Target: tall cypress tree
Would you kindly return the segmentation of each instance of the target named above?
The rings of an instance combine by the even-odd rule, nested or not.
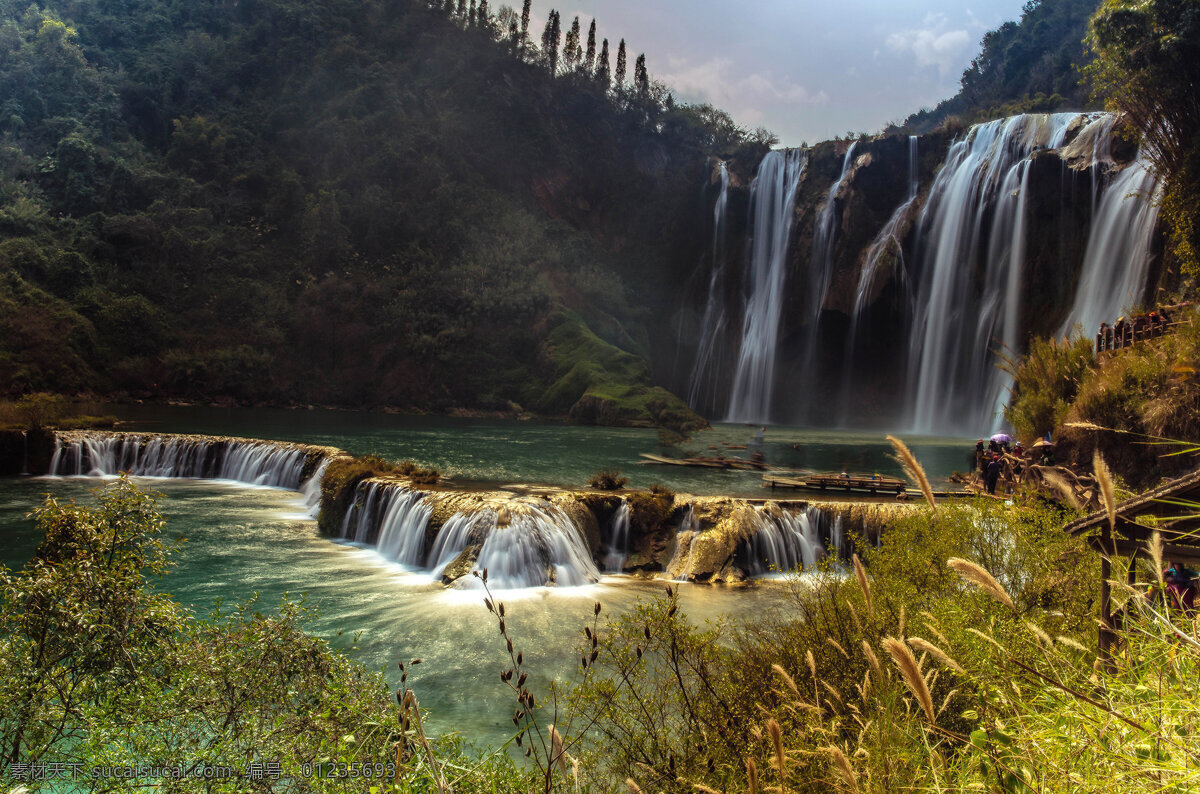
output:
[[[619,92],[623,90],[626,73],[626,47],[623,37],[619,43],[616,62],[614,81],[614,89]]]
[[[582,52],[580,44],[580,34],[581,36],[579,16],[575,16],[571,27],[566,37],[563,50],[563,61],[566,72],[573,72],[578,66],[582,58]]]
[[[465,18],[466,14],[466,0],[458,0],[457,5],[457,10],[456,14],[457,18],[461,20]]]
[[[531,6],[531,0],[524,0],[521,17],[520,32],[520,49],[523,53],[527,49],[529,41],[529,35],[528,31],[529,27]]]
[[[605,38],[603,41],[598,64],[596,67],[594,75],[595,79],[603,91],[607,91],[610,86],[610,64],[608,40]]]
[[[592,73],[595,65],[596,51],[596,22],[593,18],[589,28],[586,53],[583,66],[588,73]]]
[[[476,24],[477,4],[476,0],[470,0],[468,19],[468,27],[474,28]]]
[[[559,51],[559,46],[561,39],[560,16],[556,10],[552,10],[550,14],[542,35],[542,53],[543,61],[552,75],[557,74]]]
[[[476,22],[478,26],[491,36],[493,33],[493,27],[488,8],[487,0],[479,0]]]

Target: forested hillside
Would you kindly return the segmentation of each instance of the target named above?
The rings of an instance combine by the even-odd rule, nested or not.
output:
[[[651,330],[663,317],[676,277],[694,261],[706,156],[744,158],[751,168],[764,149],[718,110],[676,104],[638,59],[628,80],[625,48],[568,28],[554,12],[540,40],[513,9],[410,0],[65,1],[43,7],[0,0],[0,382],[10,395],[36,389],[263,402],[325,403],[424,410],[511,409],[510,401],[546,414],[575,410],[582,419],[688,422],[685,406],[666,392],[649,388]]]
[[[964,122],[973,122],[1025,112],[1046,112],[1058,109],[1084,109],[1089,106],[1089,91],[1083,83],[1082,68],[1092,61],[1092,56],[1084,41],[1089,20],[1100,4],[1099,0],[1027,0],[1020,21],[1010,21],[985,34],[981,41],[982,50],[963,73],[959,93],[932,108],[920,110],[905,121],[904,128],[912,133],[927,132],[954,115]]]

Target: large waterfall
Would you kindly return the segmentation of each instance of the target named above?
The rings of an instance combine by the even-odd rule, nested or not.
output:
[[[460,588],[478,586],[479,582],[467,574],[472,570],[488,569],[489,585],[495,589],[525,588],[548,585],[577,586],[599,581],[600,574],[579,528],[563,510],[541,499],[518,499],[494,506],[481,504],[469,510],[460,510],[446,520],[432,539],[429,535],[429,526],[434,507],[430,495],[412,490],[399,483],[368,480],[359,483],[341,528],[342,539],[373,548],[380,556],[435,579],[452,578]]]
[[[1094,214],[1078,286],[1070,312],[1059,331],[1060,335],[1070,335],[1078,323],[1085,337],[1095,334],[1101,321],[1111,323],[1125,310],[1141,301],[1151,260],[1153,236],[1158,214],[1157,193],[1159,184],[1140,154],[1133,164],[1118,173],[1100,195]]]
[[[1011,378],[996,366],[998,351],[1019,356],[1031,332],[1067,334],[1079,323],[1087,335],[1144,299],[1155,247],[1157,182],[1140,156],[1115,143],[1118,118],[1107,113],[1026,114],[974,125],[953,140],[936,172],[927,160],[944,139],[908,137],[906,150],[893,139],[861,141],[841,153],[839,172],[824,147],[813,152],[771,152],[763,159],[749,196],[751,210],[742,302],[711,287],[705,309],[705,331],[689,391],[694,403],[712,404],[698,389],[722,381],[710,342],[718,318],[744,313],[726,420],[764,422],[783,406],[783,385],[787,387],[789,414],[802,420],[865,426],[885,420],[918,433],[975,435],[1000,429]],[[814,219],[811,252],[788,251],[792,220],[810,213]],[[898,186],[904,173],[907,188],[882,210],[874,200],[883,184]],[[809,185],[817,165],[804,177],[806,163],[819,154],[821,173],[836,173],[830,184]],[[794,206],[802,178],[803,206]],[[906,170],[896,159],[907,154]]]
[[[784,288],[789,236],[791,231],[798,182],[806,164],[807,151],[794,149],[785,151],[771,151],[763,158],[750,190],[751,235],[750,258],[746,276],[747,289],[741,341],[727,417],[728,421],[766,422],[770,415],[777,342],[784,298]]]
[[[911,336],[910,365],[911,422],[913,431],[978,433],[1001,424],[996,401],[1004,382],[1003,374],[995,369],[990,351],[996,339],[1015,339],[1015,310],[1020,297],[1019,266],[1025,256],[1024,179],[1029,169],[1029,159],[1036,150],[1060,147],[1067,130],[1078,114],[1061,113],[1042,116],[1025,115],[973,126],[963,138],[952,145],[921,216],[922,276],[918,294],[918,313]],[[987,287],[979,294],[976,262],[981,259]]]

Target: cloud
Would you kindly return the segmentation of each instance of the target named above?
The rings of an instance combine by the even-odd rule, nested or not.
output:
[[[668,58],[667,71],[653,76],[684,97],[693,97],[731,111],[740,117],[754,116],[761,119],[761,106],[776,104],[824,105],[830,100],[824,91],[813,92],[787,78],[777,78],[771,74],[753,73],[746,75],[738,75],[730,58],[716,57],[693,65],[687,58]]]
[[[894,51],[913,55],[920,68],[937,67],[940,76],[945,76],[952,70],[956,71],[965,67],[965,55],[973,39],[966,29],[949,30],[950,25],[944,14],[931,14],[923,20],[924,27],[897,31],[887,36],[886,45]]]

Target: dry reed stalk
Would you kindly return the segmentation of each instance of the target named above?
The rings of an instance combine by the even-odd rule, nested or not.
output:
[[[974,634],[983,639],[1002,651],[1005,649],[992,637],[974,628],[967,628],[967,631]]]
[[[847,651],[843,647],[843,646],[831,637],[827,637],[826,640],[828,644],[829,644],[837,650],[842,654],[844,658],[849,659],[849,655]]]
[[[873,601],[870,587],[865,570],[857,554],[852,554],[852,561],[856,576],[859,586],[863,593],[867,606],[869,618],[873,619]]]
[[[784,682],[795,694],[800,695],[799,690],[794,680],[780,664],[772,664],[772,669],[781,677]]]
[[[748,780],[748,788],[749,794],[758,794],[758,774],[757,765],[753,757],[746,757],[746,765]]]
[[[1163,543],[1161,533],[1155,530],[1152,535],[1151,541],[1149,545],[1149,549],[1154,565],[1155,575],[1158,581],[1160,588],[1163,584]]]
[[[871,667],[875,672],[878,677],[882,677],[882,673],[881,666],[877,657],[874,653],[872,648],[866,640],[862,640],[862,645],[864,654],[868,661]]]
[[[1045,471],[1043,474],[1043,479],[1054,488],[1060,492],[1074,510],[1079,510],[1083,509],[1075,492],[1074,487],[1070,485],[1062,475],[1054,471]]]
[[[565,774],[568,766],[564,745],[561,734],[557,730],[555,726],[551,723],[549,730],[551,741],[551,756],[549,762],[551,766],[558,765],[561,771]]]
[[[1069,637],[1060,635],[1056,639],[1059,644],[1067,646],[1080,651],[1087,652],[1087,648],[1077,641]]]
[[[810,649],[806,651],[806,661],[815,684],[817,673],[814,655]]]
[[[699,783],[692,783],[693,788],[703,794],[723,794],[723,793]]]
[[[1054,644],[1053,639],[1039,626],[1031,621],[1026,621],[1026,625],[1030,630],[1038,639],[1041,644],[1047,648],[1052,648]]]
[[[961,578],[986,592],[1002,603],[1015,611],[1015,606],[1011,598],[1001,585],[986,569],[974,562],[959,558],[949,558],[946,565],[956,572]]]
[[[938,710],[937,714],[940,716],[945,710],[954,696],[960,691],[956,688],[950,691],[945,698],[942,705]]]
[[[625,782],[626,785],[629,789],[632,794],[642,794],[642,790],[636,783],[632,778],[627,778]]]
[[[827,682],[822,679],[820,683],[824,688],[828,691],[837,699],[839,703],[844,703],[844,701],[837,689],[832,686]]]
[[[926,682],[920,671],[916,660],[909,646],[902,641],[891,637],[885,637],[881,643],[885,650],[891,655],[905,682],[916,698],[926,715],[930,723],[934,723],[935,717],[933,702]]]
[[[905,443],[896,437],[888,435],[887,439],[893,446],[896,451],[897,458],[902,465],[906,473],[918,486],[931,508],[936,512],[936,507],[931,486],[923,468]]]
[[[859,793],[858,779],[856,774],[851,766],[849,761],[841,749],[832,745],[826,748],[833,757],[842,777],[852,792]]]
[[[1115,529],[1116,511],[1115,487],[1110,472],[1098,449],[1093,456],[1093,466],[1095,475],[1100,488],[1101,495],[1108,518],[1110,529]]]
[[[778,722],[773,718],[767,722],[767,730],[771,740],[775,755],[775,765],[781,777],[786,774],[786,757],[784,751],[782,740],[782,731]]]
[[[950,657],[939,647],[919,637],[910,637],[907,641],[911,646],[932,656],[937,659],[943,664],[961,674],[966,673],[960,664]]]

